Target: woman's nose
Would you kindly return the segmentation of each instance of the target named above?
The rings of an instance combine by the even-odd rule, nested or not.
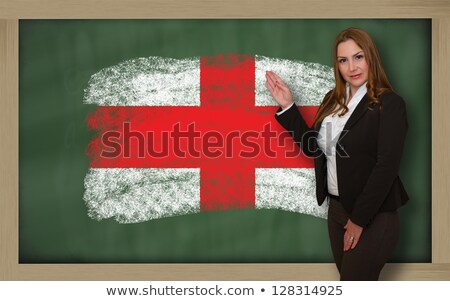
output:
[[[356,68],[356,64],[350,60],[349,63],[349,71],[354,71]]]

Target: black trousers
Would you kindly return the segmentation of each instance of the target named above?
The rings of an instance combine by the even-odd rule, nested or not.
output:
[[[343,247],[344,243],[343,239],[345,231],[344,227],[348,220],[350,215],[345,210],[340,202],[330,197],[328,216],[328,228],[330,241],[333,254],[336,264],[340,274],[340,280],[349,280],[353,281],[360,280],[378,280],[380,272],[387,261],[392,254],[399,237],[399,219],[396,211],[390,212],[382,212],[377,214],[371,224],[363,230],[362,234],[358,243],[355,248],[344,252]]]

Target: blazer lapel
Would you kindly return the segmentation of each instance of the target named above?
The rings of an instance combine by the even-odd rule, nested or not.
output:
[[[359,120],[363,115],[363,114],[367,112],[369,101],[368,97],[366,93],[356,107],[352,114],[347,121],[344,127],[344,130],[351,128],[355,122]],[[323,120],[316,125],[318,126],[313,129],[318,132],[320,131],[321,125],[323,121]]]
[[[368,109],[369,99],[366,93],[359,103],[356,107],[351,116],[350,116],[343,129],[343,131],[351,128],[367,111]]]

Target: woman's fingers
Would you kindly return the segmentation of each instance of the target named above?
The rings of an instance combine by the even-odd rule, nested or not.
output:
[[[355,248],[359,241],[360,237],[360,235],[355,235],[352,243],[350,248],[353,249]]]
[[[356,233],[352,234],[351,232],[347,231],[346,231],[344,235],[344,251],[347,251],[356,247],[360,239],[360,237],[361,235]]]
[[[275,82],[272,77],[268,74],[266,72],[266,83],[271,91],[272,90],[275,88]]]
[[[282,87],[284,88],[288,88],[288,87],[284,82],[277,74],[272,71],[268,71],[269,75],[270,76],[272,77],[274,81]]]
[[[344,251],[347,251],[351,249],[354,249],[358,243],[362,234],[363,228],[355,224],[349,219],[344,227],[345,230],[346,228],[346,232],[344,234]]]
[[[266,71],[266,74],[275,81],[282,81],[280,77],[274,72],[272,71]]]
[[[275,81],[273,77],[267,74],[266,77],[266,84],[273,97],[274,97],[277,102],[279,102],[280,87],[278,83],[276,82]]]
[[[278,102],[279,102],[279,98],[278,93],[279,95],[279,89],[273,81],[274,80],[268,79],[266,81],[266,85],[273,98]]]
[[[283,83],[281,79],[281,78],[278,77],[274,72],[270,71],[266,71],[266,78],[267,78],[273,83],[277,85],[281,85]]]
[[[350,248],[353,241],[352,240],[351,236],[348,232],[347,230],[344,235],[344,246],[343,250],[346,251],[348,251]]]
[[[290,90],[274,72],[270,71],[266,71],[266,85],[276,102],[282,107],[286,107],[292,103],[292,96]]]
[[[266,79],[275,86],[279,88],[284,91],[290,91],[288,86],[284,83],[280,77],[273,72],[271,71],[266,71]]]

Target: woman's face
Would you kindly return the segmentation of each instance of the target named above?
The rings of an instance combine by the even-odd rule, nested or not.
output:
[[[360,87],[368,80],[368,76],[369,68],[363,50],[351,39],[340,43],[337,48],[337,62],[339,69],[340,74],[341,74],[345,81],[349,83],[351,91],[351,95],[354,95],[358,89]]]

